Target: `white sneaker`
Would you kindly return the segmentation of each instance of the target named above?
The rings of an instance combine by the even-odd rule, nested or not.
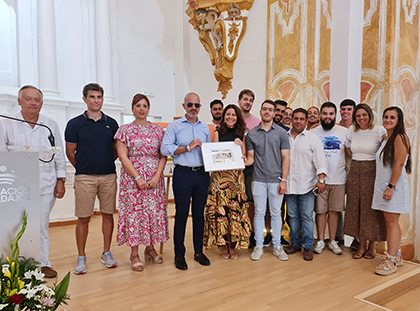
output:
[[[279,246],[274,248],[273,249],[273,254],[279,259],[283,261],[287,261],[288,260],[288,256],[283,249],[282,245]]]
[[[313,250],[315,253],[320,254],[321,254],[324,248],[325,248],[325,244],[324,241],[319,240]]]
[[[77,262],[75,267],[74,272],[76,274],[85,274],[87,272],[86,263],[86,256],[78,256]]]
[[[260,259],[263,254],[263,249],[261,247],[257,246],[256,245],[251,255],[251,259],[256,261]]]
[[[333,253],[337,255],[341,255],[342,253],[342,251],[338,244],[335,240],[328,242],[328,247]]]

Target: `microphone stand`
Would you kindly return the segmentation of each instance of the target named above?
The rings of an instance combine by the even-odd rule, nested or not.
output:
[[[52,147],[55,147],[55,139],[51,129],[46,125],[34,122],[24,120],[0,114],[0,117],[10,119],[12,120],[26,123],[41,126],[47,128],[50,134],[48,137],[48,139]],[[39,158],[40,161],[44,163],[48,163],[52,161],[54,159],[55,155],[53,152],[51,159],[47,161]]]

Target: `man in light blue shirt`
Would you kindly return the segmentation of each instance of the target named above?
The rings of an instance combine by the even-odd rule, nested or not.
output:
[[[199,96],[195,93],[188,93],[184,98],[183,108],[186,112],[184,117],[175,121],[171,122],[166,130],[163,140],[161,150],[162,155],[168,156],[172,156],[175,167],[173,175],[173,188],[176,210],[174,229],[175,265],[177,269],[184,270],[188,268],[185,258],[185,247],[184,243],[186,223],[188,218],[190,202],[192,200],[194,259],[202,265],[210,265],[210,260],[203,254],[204,208],[206,203],[209,184],[209,174],[204,169],[201,148],[202,143],[210,142],[210,133],[208,125],[202,122],[197,118],[201,107]]]

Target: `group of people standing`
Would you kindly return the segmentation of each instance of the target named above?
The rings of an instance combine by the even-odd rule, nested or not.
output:
[[[375,126],[373,113],[370,107],[363,103],[356,106],[354,101],[347,99],[340,103],[341,122],[336,124],[337,108],[334,103],[327,102],[322,105],[319,111],[317,107],[290,109],[284,101],[265,100],[260,109],[261,123],[246,122],[246,172],[253,164],[252,191],[248,197],[249,215],[254,214],[251,233],[255,233],[256,245],[250,259],[259,260],[263,254],[263,232],[265,226],[268,236],[272,231],[273,253],[281,260],[287,260],[289,255],[304,250],[303,259],[309,261],[313,259],[313,252],[321,254],[326,245],[324,237],[328,223],[329,240],[328,247],[334,254],[342,255],[340,245],[344,244],[344,233],[353,237],[358,250],[351,256],[355,259],[371,259],[375,257],[375,241],[387,241],[388,247],[385,260],[374,269],[377,274],[387,275],[395,272],[398,266],[403,264],[400,247],[401,235],[399,224],[400,213],[409,213],[410,206],[407,175],[411,170],[410,143],[405,131],[403,113],[400,108],[393,106],[383,110],[383,126]],[[287,210],[286,219],[290,228],[290,245],[283,250],[280,242],[283,213],[281,209],[284,193]],[[248,114],[253,105],[245,106],[241,99],[244,91],[250,93],[253,101],[253,93],[245,89],[239,96],[239,107],[246,121],[256,121]],[[216,237],[211,240],[218,245],[222,258],[228,258],[225,248],[226,240]],[[213,112],[216,103],[212,102],[211,107],[214,123],[223,124],[223,120],[218,120]],[[314,211],[318,238],[314,246]],[[267,207],[270,212],[271,220],[263,222]],[[211,195],[211,202],[217,202],[216,195]],[[229,231],[224,224],[222,234]],[[225,217],[224,213],[220,213],[219,218]],[[210,208],[206,207],[206,216]],[[291,117],[286,113],[291,110]],[[344,210],[346,214],[343,222]]]
[[[102,218],[103,250],[101,261],[108,268],[116,267],[117,263],[110,251],[116,206],[117,183],[115,161],[118,156],[122,165],[120,176],[117,243],[129,245],[131,266],[134,271],[143,271],[144,267],[139,255],[139,245],[145,245],[144,259],[159,265],[163,260],[153,246],[169,239],[168,221],[163,173],[168,155],[174,158],[173,189],[176,211],[173,237],[176,269],[187,270],[185,239],[186,225],[191,205],[193,225],[194,260],[205,266],[211,265],[202,248],[216,244],[223,259],[237,259],[239,248],[254,248],[250,259],[260,260],[267,235],[272,235],[273,253],[279,260],[288,260],[288,255],[304,250],[303,259],[309,261],[313,259],[313,252],[320,254],[325,247],[324,236],[327,222],[329,230],[328,248],[337,255],[342,253],[340,246],[343,236],[343,213],[345,209],[344,233],[357,238],[360,246],[353,259],[374,258],[376,241],[388,240],[387,257],[374,271],[380,275],[392,274],[402,262],[400,250],[401,232],[398,223],[400,214],[409,212],[407,173],[411,170],[409,139],[404,130],[403,112],[397,107],[388,107],[383,113],[383,126],[375,126],[373,113],[368,105],[346,100],[340,104],[341,122],[336,124],[337,109],[334,103],[325,102],[319,111],[317,107],[292,109],[283,101],[266,100],[261,104],[260,119],[250,113],[255,97],[251,90],[242,90],[238,98],[238,105],[230,104],[223,108],[223,103],[217,99],[210,104],[213,120],[217,127],[211,140],[209,127],[198,118],[201,106],[200,98],[195,92],[185,95],[183,105],[185,116],[170,123],[165,133],[161,127],[146,120],[151,106],[149,99],[140,93],[133,97],[131,107],[135,120],[119,127],[116,121],[102,112],[104,90],[97,83],[90,83],[83,88],[83,100],[87,106],[86,112],[68,121],[65,132],[67,158],[75,168],[75,213],[77,217],[76,234],[78,257],[74,272],[81,275],[87,272],[86,246],[90,218],[93,214],[95,199],[99,199]],[[39,122],[54,128],[57,146],[62,147],[57,125],[53,120],[40,115],[43,101],[42,91],[32,86],[24,86],[19,91],[20,118],[24,122],[2,121],[0,144],[4,146],[49,146],[46,129],[35,123]],[[48,261],[49,245],[48,228],[49,214],[56,199],[65,196],[65,159],[62,152],[50,164],[40,167],[41,197],[48,195],[42,202],[41,235],[41,268],[46,277],[55,277],[57,273]],[[241,147],[246,170],[217,171],[210,174],[204,170],[201,145],[210,141],[217,142],[233,141]],[[285,202],[291,241],[290,245],[283,250],[281,231],[283,226]],[[319,239],[314,247],[314,211]],[[351,158],[350,172],[346,173],[346,155]],[[265,217],[268,208],[270,217]]]

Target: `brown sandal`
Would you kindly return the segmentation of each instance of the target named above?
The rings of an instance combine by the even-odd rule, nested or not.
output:
[[[373,254],[367,251],[364,255],[363,257],[366,259],[373,259],[375,258],[375,254],[373,252]]]
[[[363,253],[359,251],[355,252],[357,253],[352,254],[352,258],[355,259],[359,259],[363,258],[366,252],[364,253]]]

